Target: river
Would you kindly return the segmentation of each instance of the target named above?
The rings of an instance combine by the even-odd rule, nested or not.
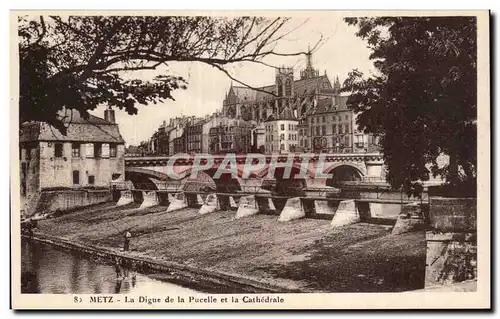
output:
[[[135,276],[130,272],[124,279],[118,279],[113,266],[102,264],[73,253],[56,248],[50,245],[22,239],[22,248],[21,267],[22,271],[21,286],[22,293],[64,294],[73,293],[92,293],[99,294],[122,293],[147,294],[153,292],[157,294],[171,294],[196,293],[197,291],[167,282],[154,279],[138,272]]]

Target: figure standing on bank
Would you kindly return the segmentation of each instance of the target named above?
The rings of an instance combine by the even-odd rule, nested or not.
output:
[[[132,235],[131,234],[129,230],[127,229],[124,234],[124,246],[123,250],[126,251],[130,250],[129,249],[130,243],[130,239]]]

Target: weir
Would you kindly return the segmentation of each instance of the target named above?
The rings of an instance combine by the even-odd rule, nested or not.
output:
[[[132,192],[128,190],[124,190],[126,191],[120,191],[120,197],[117,203],[116,202],[116,206],[121,206],[129,204],[134,202],[133,195],[132,197]]]
[[[205,202],[198,212],[201,215],[211,213],[220,210],[220,206],[219,201],[216,194],[209,194],[206,199]]]
[[[255,215],[259,213],[259,209],[254,195],[247,195],[249,196],[244,196],[240,198],[239,206],[237,211],[236,214],[235,219],[237,219],[250,216]]]
[[[188,205],[186,197],[184,193],[178,193],[174,195],[166,211],[167,213],[175,211],[189,207],[188,206]]]
[[[294,220],[302,218],[304,218],[306,215],[302,206],[301,199],[298,197],[294,197],[287,200],[278,220],[280,222],[285,222]]]
[[[358,211],[354,200],[346,200],[340,202],[336,212],[331,222],[331,227],[338,227],[356,223],[360,222],[360,216]]]
[[[153,191],[148,192],[144,191],[143,194],[143,201],[140,206],[139,208],[141,209],[150,207],[155,206],[156,206],[159,204],[157,196],[155,192]]]

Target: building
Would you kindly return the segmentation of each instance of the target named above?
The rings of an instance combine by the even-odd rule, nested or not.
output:
[[[294,79],[294,69],[283,67],[277,69],[274,84],[253,89],[251,88],[231,85],[223,103],[223,115],[229,118],[240,119],[259,124],[266,122],[265,138],[266,152],[279,152],[282,147],[292,146],[296,151],[309,152],[328,152],[335,153],[358,152],[366,152],[370,150],[377,150],[377,139],[358,130],[356,124],[354,112],[347,107],[347,96],[342,96],[340,82],[337,76],[333,85],[332,85],[327,75],[319,75],[319,71],[313,68],[312,61],[312,54],[308,53],[306,68],[300,71],[300,79]],[[276,114],[282,114],[287,107],[298,122],[294,124],[297,136],[296,140],[289,139],[287,133],[269,132],[269,128],[275,124]],[[286,143],[279,143],[281,139]],[[285,134],[284,139],[280,134]],[[290,133],[295,138],[294,133]]]
[[[206,117],[202,129],[202,153],[210,153],[211,151],[210,145],[212,145],[213,139],[211,141],[211,131],[216,132],[216,130],[213,131],[212,128],[214,128],[218,127],[221,122],[222,118],[220,114],[216,112]],[[212,138],[214,138],[218,135],[214,132]]]
[[[298,135],[298,120],[294,115],[290,108],[286,107],[279,115],[271,115],[265,122],[265,149],[266,153],[295,153],[299,138]]]
[[[186,145],[186,153],[193,154],[202,153],[203,127],[205,123],[205,119],[198,119],[192,122],[188,122],[185,129]]]
[[[221,118],[219,124],[216,126],[209,129],[209,152],[213,154],[230,153],[249,153],[251,150],[252,130],[253,128],[252,124],[241,119],[235,119]]]
[[[301,142],[306,149],[313,152],[344,153],[355,153],[373,151],[378,150],[378,140],[371,135],[365,134],[357,129],[355,113],[347,108],[347,97],[338,95],[331,97],[327,97],[319,100],[306,114],[305,120],[301,123],[300,128],[302,133]],[[340,90],[340,83],[336,82],[335,86]]]
[[[20,180],[22,209],[28,209],[32,200],[42,191],[56,189],[70,189],[104,187],[109,187],[111,181],[124,181],[124,141],[115,122],[114,110],[108,108],[105,112],[105,119],[90,115],[88,119],[83,119],[76,110],[66,111],[64,115],[67,128],[67,134],[63,135],[56,129],[45,123],[29,122],[21,125],[20,136]]]
[[[251,152],[254,153],[265,153],[266,135],[265,124],[266,123],[262,122],[261,123],[255,124],[252,129],[251,132]]]
[[[252,120],[260,123],[266,120],[271,114],[280,114],[285,107],[289,107],[298,119],[302,118],[312,106],[315,103],[321,98],[325,96],[332,96],[336,94],[327,75],[319,75],[319,71],[313,68],[312,63],[312,54],[308,54],[307,59],[307,66],[300,74],[300,79],[294,79],[294,69],[283,67],[277,69],[274,84],[256,88],[256,90],[248,87],[234,86],[232,84],[223,102],[223,114],[231,118],[240,118],[246,120]]]

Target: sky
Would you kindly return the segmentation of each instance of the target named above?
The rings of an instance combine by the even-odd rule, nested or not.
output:
[[[148,140],[163,121],[176,116],[187,115],[203,116],[212,113],[221,108],[224,97],[231,85],[231,79],[220,71],[212,67],[201,63],[179,62],[169,62],[168,66],[154,71],[145,71],[137,72],[132,76],[144,79],[151,79],[158,74],[166,74],[182,76],[188,81],[187,90],[176,90],[172,94],[176,101],[169,100],[153,105],[139,105],[138,115],[129,115],[123,111],[116,109],[116,120],[127,145],[136,145],[143,141]],[[350,70],[355,69],[367,74],[373,71],[373,65],[369,58],[370,52],[365,41],[355,36],[357,28],[347,25],[336,11],[328,15],[309,17],[293,17],[289,22],[283,32],[294,30],[277,44],[275,52],[288,52],[307,51],[308,45],[312,47],[323,37],[322,43],[313,54],[313,67],[319,69],[320,75],[327,74],[331,82],[338,76],[342,84]],[[275,69],[263,65],[252,63],[242,63],[232,65],[227,68],[231,75],[248,85],[257,86],[269,85],[274,83]],[[299,71],[305,67],[306,59],[304,55],[296,57],[267,57],[264,62],[277,66],[293,66],[295,79],[299,77]],[[97,116],[103,117],[105,106],[100,106],[91,113]]]

